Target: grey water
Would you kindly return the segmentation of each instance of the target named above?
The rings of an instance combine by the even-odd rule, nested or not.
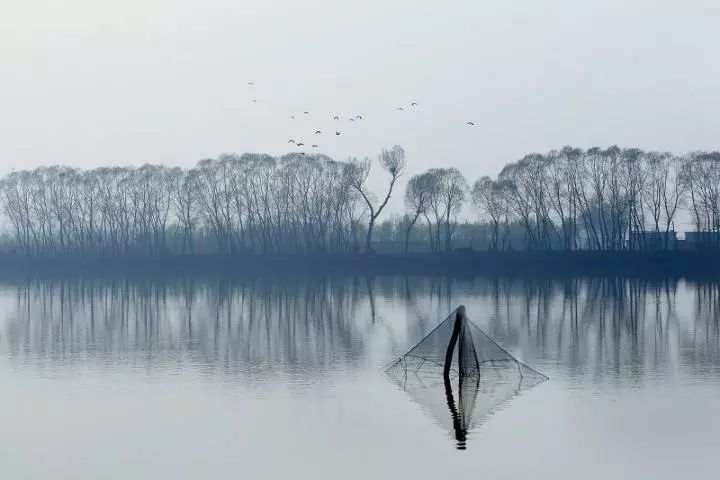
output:
[[[720,283],[676,280],[497,278],[456,279],[412,277],[307,278],[237,279],[143,278],[6,281],[0,285],[0,474],[3,479],[197,479],[318,479],[451,478],[463,475],[489,479],[547,478],[552,479],[639,479],[716,478],[720,427]],[[497,401],[477,393],[485,414],[472,425],[464,451],[459,451],[452,433],[419,402],[382,373],[382,368],[423,337],[459,304],[466,305],[468,317],[514,356],[550,377],[548,381]]]

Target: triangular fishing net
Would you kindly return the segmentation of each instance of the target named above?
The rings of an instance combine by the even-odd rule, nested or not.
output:
[[[465,317],[465,309],[461,306],[450,315],[416,345],[386,368],[385,373],[404,390],[442,425],[454,434],[459,449],[465,449],[467,433],[496,410],[522,391],[546,380],[546,376],[517,360]]]

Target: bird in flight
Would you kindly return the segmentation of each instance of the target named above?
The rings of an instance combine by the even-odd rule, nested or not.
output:
[[[316,144],[314,144],[313,143],[312,148],[317,148],[320,146]]]
[[[290,143],[294,143],[296,142],[292,139],[291,139],[287,142]]]
[[[339,116],[336,115],[332,118],[335,120],[339,120]]]
[[[319,130],[317,130],[313,133],[317,135],[323,133]]]
[[[253,81],[249,82],[248,81],[248,85],[253,86],[255,85],[255,82],[251,82]]]
[[[354,118],[361,120],[363,119],[362,115],[356,115],[356,117]]]
[[[415,102],[413,102],[412,101],[411,106],[416,106],[419,104]]]
[[[338,136],[342,134],[341,133],[340,131],[336,131],[335,133],[337,137]]]
[[[252,99],[253,104],[254,103],[257,103],[257,99]]]
[[[397,107],[396,109],[400,111],[402,111],[405,109],[402,107]]]
[[[299,147],[304,146],[304,143],[300,142],[299,142],[295,144]]]
[[[295,115],[291,115],[290,117],[291,119],[295,119]]]
[[[309,111],[304,111],[303,113],[307,115],[311,114],[310,113]]]
[[[355,120],[355,118],[349,118],[348,120],[352,122],[356,121]]]
[[[466,122],[466,125],[475,126],[475,123],[470,121]]]

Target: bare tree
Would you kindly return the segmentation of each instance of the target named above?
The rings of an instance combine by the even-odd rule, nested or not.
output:
[[[550,204],[560,225],[560,230],[562,238],[561,244],[565,250],[577,249],[577,222],[578,200],[573,186],[575,182],[573,175],[575,171],[574,164],[578,162],[583,151],[566,146],[563,150],[550,152],[547,157],[547,182],[545,186]]]
[[[428,172],[436,177],[437,185],[437,201],[443,213],[442,217],[445,225],[445,250],[450,251],[452,247],[452,235],[455,223],[455,219],[466,199],[468,187],[466,179],[458,169],[454,168],[444,168],[440,169],[432,169]]]
[[[389,150],[383,149],[379,156],[379,162],[383,169],[391,175],[387,192],[382,202],[376,206],[374,202],[372,193],[368,190],[367,181],[371,168],[371,164],[370,160],[366,158],[361,161],[352,158],[346,165],[345,170],[345,178],[349,185],[360,194],[367,207],[369,214],[365,249],[367,253],[372,251],[371,245],[373,229],[377,219],[387,204],[392,194],[393,188],[397,180],[403,172],[406,166],[405,152],[399,145],[395,145]]]
[[[720,232],[720,152],[696,152],[689,155],[681,169],[681,181],[684,189],[688,192],[693,219],[698,232]]]
[[[179,224],[182,231],[182,245],[181,249],[182,253],[194,253],[194,239],[197,220],[196,218],[197,174],[196,170],[183,171],[177,167],[170,172],[170,178],[173,195],[173,212]]]
[[[407,225],[405,233],[404,252],[407,253],[409,248],[409,240],[411,232],[419,217],[426,209],[428,200],[433,193],[437,188],[436,177],[427,173],[415,175],[410,178],[406,187],[405,198],[405,203],[406,207],[410,212],[410,219]]]
[[[491,227],[491,236],[489,244],[491,249],[495,250],[498,248],[500,228],[500,223],[503,217],[506,213],[506,206],[503,193],[499,184],[486,176],[480,178],[474,183],[471,194],[472,202],[475,207],[480,211],[486,214],[490,221]]]

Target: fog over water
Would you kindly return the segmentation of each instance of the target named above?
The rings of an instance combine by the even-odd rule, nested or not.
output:
[[[449,279],[414,277],[350,278],[268,278],[261,280],[139,279],[6,282],[0,291],[0,386],[6,393],[0,400],[4,426],[0,454],[9,477],[120,478],[135,475],[163,478],[230,477],[271,478],[312,475],[316,478],[375,478],[377,473],[425,478],[482,471],[487,478],[517,478],[543,472],[543,478],[645,478],[674,478],[691,471],[705,478],[711,470],[720,408],[720,287],[714,283],[612,279]],[[382,373],[381,368],[409,348],[459,304],[466,304],[469,317],[515,356],[549,376],[550,380],[513,396],[486,382],[477,394],[475,413],[482,413],[469,434],[466,452],[457,452],[441,408],[431,412],[425,399],[406,393]]]

